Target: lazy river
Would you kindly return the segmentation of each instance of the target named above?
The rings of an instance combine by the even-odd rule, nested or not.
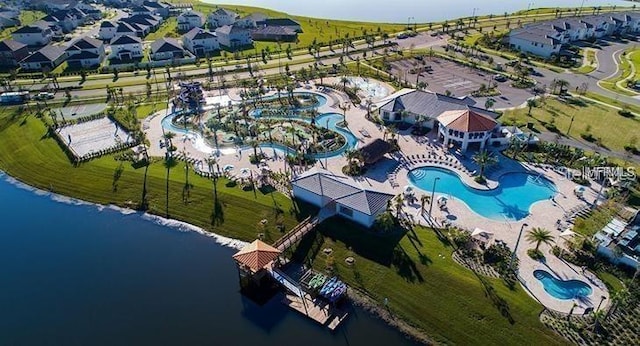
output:
[[[325,128],[335,132],[345,138],[346,142],[340,149],[317,153],[312,156],[317,159],[333,157],[342,155],[346,150],[356,148],[358,143],[357,137],[350,130],[337,126],[343,119],[342,114],[336,113],[321,113],[315,120],[316,126]],[[207,153],[211,153],[215,152],[215,148],[199,133],[191,129],[182,128],[173,124],[173,119],[179,116],[179,113],[175,112],[164,117],[161,122],[162,126],[165,130],[184,135],[193,138],[195,147],[199,150]],[[319,102],[311,106],[307,105],[291,109],[293,115],[281,116],[261,116],[262,110],[259,108],[249,113],[256,119],[282,119],[303,121],[310,124],[310,119],[297,115],[300,112],[313,107],[319,107],[324,106],[327,102],[326,97],[315,93],[307,93],[302,92],[293,94],[300,95],[310,95],[315,96]],[[262,148],[270,148],[286,154],[297,151],[279,143],[263,143],[259,145]],[[219,145],[219,151],[224,154],[236,152],[233,145],[226,145],[226,148],[232,150],[220,150],[225,148],[225,145]],[[274,98],[277,96],[271,96],[264,99]],[[246,149],[248,145],[241,148]]]
[[[524,218],[529,215],[530,208],[534,203],[551,198],[556,194],[555,184],[541,176],[537,176],[525,173],[510,173],[502,175],[499,179],[499,185],[496,189],[488,190],[479,190],[467,186],[456,173],[446,169],[431,167],[422,167],[410,171],[408,175],[409,181],[418,188],[427,192],[431,192],[435,179],[438,179],[435,189],[437,193],[458,199],[465,203],[470,209],[481,216],[498,221],[511,220],[516,221]]]

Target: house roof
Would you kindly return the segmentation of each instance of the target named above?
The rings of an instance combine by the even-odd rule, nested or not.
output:
[[[256,272],[262,269],[279,256],[281,252],[277,249],[259,240],[255,240],[255,241],[247,245],[235,254],[233,256],[234,260],[238,263],[251,269],[251,271]]]
[[[258,23],[259,22],[264,22],[268,17],[268,16],[262,13],[260,13],[256,12],[248,15],[242,18],[243,19],[249,19],[254,21]]]
[[[13,33],[23,34],[26,33],[39,33],[49,28],[49,24],[46,22],[42,21],[38,21],[28,25],[24,26],[14,31]]]
[[[100,26],[101,28],[104,27],[116,27],[116,24],[114,22],[108,21],[104,20],[106,21],[102,21]]]
[[[215,32],[218,34],[224,34],[228,35],[233,33],[248,32],[248,30],[239,26],[235,25],[226,25],[216,29]]]
[[[201,13],[196,11],[188,10],[186,11],[181,13],[178,17],[195,17],[204,18],[204,15]]]
[[[139,37],[131,35],[120,35],[118,36],[113,38],[110,43],[112,45],[119,45],[128,44],[141,43],[142,41]]]
[[[10,39],[7,39],[0,41],[0,52],[7,52],[9,51],[13,52],[21,49],[25,47],[26,47],[26,45],[22,43]]]
[[[380,160],[383,156],[391,151],[393,147],[390,143],[378,138],[359,149],[362,156],[364,158],[365,164],[372,164]]]
[[[346,178],[337,176],[328,171],[320,169],[313,169],[292,180],[292,185],[300,188],[320,196],[323,196],[362,213],[369,215],[373,215],[383,208],[386,208],[387,201],[393,197],[393,195],[380,192],[367,190],[360,187]]]
[[[80,60],[91,59],[97,59],[101,57],[97,54],[89,51],[81,51],[80,53],[74,54],[70,56],[67,60],[70,61]]]
[[[210,14],[214,15],[229,16],[235,17],[238,14],[234,12],[224,8],[218,8]]]
[[[493,118],[476,112],[472,110],[467,109],[465,110],[456,110],[443,112],[437,119],[439,122],[447,128],[464,132],[478,132],[491,131],[496,127],[497,123]]]
[[[252,33],[264,35],[290,36],[297,35],[296,31],[288,27],[280,26],[264,26],[266,27],[261,27],[256,29],[252,31]]]
[[[150,45],[152,53],[170,52],[177,51],[183,51],[182,47],[176,39],[170,38],[160,38],[151,43]]]
[[[475,100],[468,97],[462,98],[457,98],[431,92],[410,89],[408,90],[402,90],[387,97],[382,105],[379,106],[379,109],[392,112],[397,112],[406,111],[415,114],[420,114],[432,118],[436,117],[445,111],[454,110],[463,110],[475,104]]]
[[[20,62],[28,63],[41,62],[52,62],[58,59],[65,54],[65,50],[57,46],[47,45],[36,52],[28,56]]]
[[[136,29],[132,26],[134,25],[124,22],[118,22],[118,24],[116,32],[121,33],[131,32],[135,33],[136,31]]]
[[[289,18],[268,18],[264,20],[264,21],[267,26],[300,26],[300,24],[296,21]]]
[[[83,37],[74,42],[69,48],[70,50],[73,46],[74,47],[79,50],[92,49],[98,48],[104,45],[103,42],[97,39],[90,37]]]
[[[217,35],[215,33],[199,28],[193,28],[185,34],[182,36],[191,40],[213,39],[217,39]]]
[[[158,9],[171,7],[169,6],[171,5],[162,2],[154,1],[145,1],[143,2],[143,6],[145,6],[154,8]]]

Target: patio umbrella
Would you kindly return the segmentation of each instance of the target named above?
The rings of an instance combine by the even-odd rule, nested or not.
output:
[[[446,205],[448,198],[445,196],[441,196],[439,197],[438,197],[437,201],[438,205],[442,207],[442,206]]]
[[[223,171],[227,172],[234,169],[234,166],[230,164],[228,164],[223,167]]]
[[[405,195],[412,195],[414,193],[413,188],[413,187],[408,185],[406,186],[405,186],[403,190]]]
[[[242,168],[240,171],[240,176],[244,178],[246,178],[250,176],[250,170],[247,168]]]

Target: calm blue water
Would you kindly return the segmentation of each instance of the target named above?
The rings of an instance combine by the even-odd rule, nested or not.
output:
[[[547,179],[523,173],[511,173],[500,176],[499,187],[493,190],[479,190],[469,187],[461,181],[458,175],[447,169],[428,167],[413,169],[408,176],[411,183],[417,187],[430,193],[433,187],[434,179],[439,178],[434,189],[437,193],[456,198],[462,201],[472,210],[481,216],[499,221],[510,220],[519,220],[529,215],[530,206],[536,202],[551,198],[556,193],[554,185]]]
[[[220,245],[212,238],[193,232],[180,231],[143,218],[137,214],[124,215],[113,209],[99,210],[96,206],[61,203],[15,186],[0,178],[0,218],[3,222],[0,232],[0,345],[291,345],[293,340],[304,340],[304,345],[393,345],[410,344],[403,336],[359,309],[355,310],[342,328],[333,333],[285,307],[276,299],[261,308],[240,296],[236,269],[231,259],[234,250]]]
[[[463,17],[470,17],[474,14],[481,15],[509,13],[529,8],[556,7],[580,7],[583,3],[586,12],[594,6],[607,6],[611,5],[626,6],[632,6],[630,2],[619,0],[519,0],[498,1],[494,0],[458,0],[436,1],[396,0],[392,2],[384,0],[308,0],[304,1],[288,0],[202,0],[205,2],[219,4],[232,4],[252,6],[274,9],[292,14],[320,18],[364,21],[406,23],[438,21]]]
[[[592,288],[584,282],[577,280],[561,280],[544,270],[536,270],[534,273],[534,277],[541,282],[546,292],[555,298],[563,300],[585,297],[592,294]]]

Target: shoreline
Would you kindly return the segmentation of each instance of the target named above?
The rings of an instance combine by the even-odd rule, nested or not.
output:
[[[107,209],[113,210],[118,212],[124,216],[135,214],[143,220],[155,223],[159,225],[167,227],[179,232],[194,232],[214,240],[218,245],[229,248],[238,250],[249,243],[240,240],[224,236],[216,233],[207,231],[202,228],[186,222],[168,218],[146,212],[141,212],[133,209],[112,204],[106,205],[87,201],[34,187],[15,177],[9,174],[4,171],[0,170],[0,179],[18,188],[32,193],[38,196],[47,197],[55,202],[76,206],[85,206],[94,207],[99,211]],[[400,318],[394,318],[389,311],[384,309],[369,296],[355,288],[351,288],[350,296],[352,304],[361,308],[372,316],[379,319],[390,327],[394,329],[413,341],[427,345],[435,343],[424,332],[414,327],[406,321]]]

